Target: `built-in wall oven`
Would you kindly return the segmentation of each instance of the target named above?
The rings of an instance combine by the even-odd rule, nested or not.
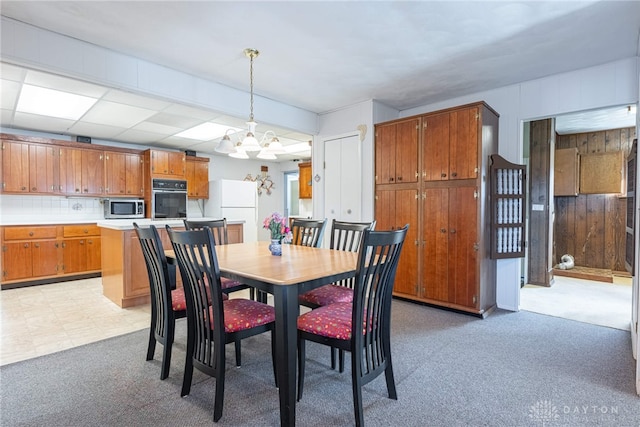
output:
[[[151,214],[152,219],[179,219],[186,218],[187,214],[187,181],[183,180],[161,179],[153,178],[152,183]]]

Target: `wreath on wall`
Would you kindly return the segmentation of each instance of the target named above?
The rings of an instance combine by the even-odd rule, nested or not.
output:
[[[262,195],[262,192],[265,191],[267,195],[271,195],[274,184],[269,175],[264,172],[254,177],[248,173],[244,180],[249,181],[257,182],[257,192],[259,196]]]

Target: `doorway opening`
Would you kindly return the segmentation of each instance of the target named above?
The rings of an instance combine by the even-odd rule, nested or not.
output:
[[[300,216],[299,203],[299,173],[296,171],[290,171],[288,172],[284,172],[284,181],[285,185],[284,198],[285,196],[284,204],[285,208],[284,211],[284,215],[286,218]]]
[[[625,268],[625,221],[628,210],[625,194],[625,160],[636,137],[635,116],[626,106],[598,111],[577,113],[555,118],[524,123],[524,158],[527,165],[530,188],[527,213],[529,249],[538,244],[537,249],[523,259],[520,298],[520,309],[607,326],[629,330],[632,316],[632,278]],[[611,170],[617,171],[617,190],[592,188],[601,183]],[[534,128],[539,132],[546,125],[551,131],[547,139],[541,135],[535,135]],[[570,260],[575,265],[566,270],[560,269],[563,260]],[[607,114],[611,114],[612,119],[606,122]],[[623,113],[614,118],[613,112]]]

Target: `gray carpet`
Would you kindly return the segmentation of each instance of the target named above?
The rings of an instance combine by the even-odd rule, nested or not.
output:
[[[632,357],[629,332],[526,312],[512,313],[499,311],[482,320],[468,316],[400,301],[393,301],[393,357],[399,401],[388,400],[383,376],[367,385],[364,392],[365,422],[367,426],[580,426],[587,425],[640,426],[640,398],[635,394],[634,378],[635,362]],[[147,331],[137,332],[49,355],[0,367],[1,410],[0,425],[5,426],[177,426],[212,425],[214,380],[196,371],[190,397],[179,398],[184,359],[186,322],[182,319],[179,323],[169,379],[160,382],[160,345],[156,350],[156,361],[145,362]],[[228,346],[225,404],[220,426],[279,426],[278,399],[271,368],[269,335],[243,340],[243,367],[234,367],[232,346]],[[298,426],[347,426],[354,425],[349,368],[342,374],[329,370],[328,348],[310,343],[307,350],[308,359],[304,398],[297,406]]]

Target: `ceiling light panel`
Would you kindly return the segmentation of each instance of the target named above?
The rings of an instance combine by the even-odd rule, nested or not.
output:
[[[25,84],[22,88],[16,109],[16,111],[20,112],[66,119],[73,120],[77,120],[81,117],[96,103],[97,99],[89,97]]]
[[[156,112],[152,110],[106,101],[100,101],[81,119],[88,122],[128,128],[133,126],[153,116]]]
[[[180,137],[185,138],[203,141],[207,141],[222,137],[229,128],[230,127],[222,125],[214,123],[207,122],[192,128],[179,133],[175,134],[176,137]],[[236,128],[230,128],[236,131],[241,130]]]

